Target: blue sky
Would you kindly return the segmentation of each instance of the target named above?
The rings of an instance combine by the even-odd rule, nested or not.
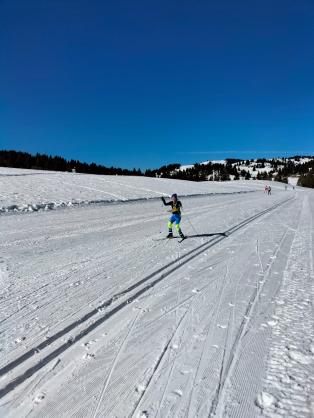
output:
[[[70,0],[1,0],[0,5],[0,148],[56,154],[85,161],[125,167],[155,167],[172,162],[191,163],[204,160],[231,157],[248,158],[297,154],[314,154],[314,4],[312,0],[219,1],[151,0],[122,1]]]

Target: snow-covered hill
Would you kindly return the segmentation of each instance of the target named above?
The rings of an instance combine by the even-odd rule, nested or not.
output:
[[[9,168],[0,168],[0,212],[45,210],[62,207],[109,201],[123,201],[155,198],[164,195],[170,196],[173,192],[181,196],[216,193],[228,193],[245,192],[262,189],[267,182],[201,182],[181,181],[169,179],[131,176],[108,176],[29,170]],[[283,189],[284,185],[274,182],[273,187]]]
[[[252,181],[218,183],[210,182],[198,183],[161,179],[72,175],[68,173],[28,172],[17,170],[2,170],[1,197],[6,203],[15,198],[17,203],[51,201],[56,198],[67,202],[77,198],[115,200],[113,204],[81,206],[70,209],[5,215],[0,216],[0,415],[7,418],[67,418],[74,417],[109,418],[254,417],[305,418],[313,417],[314,397],[314,347],[313,288],[314,190],[298,188],[294,190],[272,182],[273,193],[267,196],[263,191],[264,182]],[[184,241],[165,239],[169,214],[159,199],[148,198],[173,193],[203,195],[183,197],[182,231],[188,236]],[[127,202],[142,197],[148,200]]]
[[[294,157],[290,158],[275,158],[270,160],[264,159],[255,159],[239,161],[230,163],[226,160],[210,160],[199,163],[200,166],[205,166],[209,164],[227,167],[228,164],[237,170],[239,178],[245,178],[247,172],[252,179],[259,179],[259,176],[271,173],[273,177],[276,177],[282,170],[287,169],[287,164],[289,168],[288,171],[295,167],[296,175],[294,176],[288,177],[288,183],[294,186],[296,185],[299,177],[298,168],[304,164],[310,163],[314,162],[314,158],[310,157],[303,157],[297,158]],[[195,168],[196,164],[191,164],[187,165],[182,165],[177,170],[182,172]],[[208,173],[208,179],[211,180],[215,175],[215,171]],[[230,179],[234,180],[235,176],[234,174],[230,174]],[[217,172],[215,176],[219,176]]]

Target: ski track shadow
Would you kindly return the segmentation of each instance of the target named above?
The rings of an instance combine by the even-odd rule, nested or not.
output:
[[[192,238],[205,237],[218,236],[222,236],[226,237],[229,235],[225,232],[220,232],[222,233],[209,233],[201,234],[187,235],[188,238]]]

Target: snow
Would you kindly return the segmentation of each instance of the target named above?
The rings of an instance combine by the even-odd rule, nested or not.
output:
[[[206,165],[210,163],[215,164],[220,164],[224,165],[226,164],[226,160],[208,160],[198,163],[201,165]],[[184,170],[190,169],[194,167],[194,164],[190,164],[186,165],[181,165],[178,171],[186,171]]]
[[[313,253],[313,207],[307,195],[300,202],[300,213],[296,227],[296,231],[291,245],[286,267],[283,272],[283,282],[276,298],[275,318],[280,319],[273,324],[273,343],[270,349],[264,385],[267,392],[281,400],[277,404],[265,406],[265,415],[270,416],[274,413],[281,416],[300,417],[312,416],[309,405],[313,402],[314,374],[314,357],[311,351],[311,345],[313,341],[313,292],[314,288]]]
[[[288,177],[288,184],[292,185],[293,186],[297,186],[298,181],[299,177],[297,176],[293,176],[295,177]]]
[[[184,171],[188,169],[190,169],[194,167],[194,164],[190,164],[186,165],[181,165],[179,169],[176,170],[180,171]]]
[[[61,201],[74,202],[80,190],[86,205],[74,205],[63,210],[0,214],[1,239],[0,244],[0,416],[13,417],[210,417],[310,417],[314,403],[313,252],[314,191],[307,189],[285,190],[282,184],[272,183],[272,196],[263,194],[265,182],[250,181],[221,183],[193,183],[172,180],[109,176],[92,176],[67,173],[26,173],[22,170],[1,169],[2,206],[7,207],[14,198],[16,205]],[[167,232],[167,210],[156,197],[174,192],[191,196],[183,198],[182,229],[189,237],[180,244],[177,240],[160,240]],[[90,204],[106,192],[112,195],[103,197],[105,204]]]
[[[269,394],[266,392],[262,392],[258,395],[257,400],[257,404],[261,409],[265,409],[270,407],[275,403],[276,399],[275,397],[270,394]]]
[[[226,160],[210,160],[212,161],[207,161],[200,164],[208,164],[210,162],[213,164],[226,164]]]
[[[253,160],[249,160],[249,164],[247,165],[245,160],[238,162],[232,164],[233,167],[236,167],[239,173],[243,170],[251,175],[253,179],[256,179],[257,174],[270,173],[271,171],[274,176],[279,172],[277,170],[284,168],[284,164],[277,164],[276,169],[273,165],[272,160],[264,162],[264,167],[260,167],[261,163],[258,163],[256,158]],[[303,157],[297,160],[293,158],[289,158],[285,159],[281,158],[274,158],[274,161],[281,163],[289,161],[296,165],[296,166],[313,161],[313,158]],[[228,161],[224,160],[210,160],[199,163],[202,165],[209,164],[207,163],[226,165]],[[298,181],[299,176],[293,176],[288,178],[288,183],[292,186],[296,186]],[[194,163],[189,165],[183,165],[177,170],[184,171],[189,168],[194,168]],[[234,175],[230,176],[231,180],[234,180]]]
[[[245,192],[261,189],[262,182],[242,182],[202,182],[180,181],[169,179],[128,176],[108,176],[58,172],[28,170],[9,168],[0,168],[0,212],[32,212],[40,210],[47,210],[99,203],[158,198],[163,195],[170,196],[175,191],[180,196],[216,193]],[[282,184],[278,183],[278,187],[283,188]]]

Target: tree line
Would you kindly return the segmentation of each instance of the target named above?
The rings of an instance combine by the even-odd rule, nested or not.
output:
[[[38,153],[34,155],[24,152],[0,150],[0,166],[5,167],[9,167],[58,171],[75,171],[79,173],[110,175],[124,175],[169,178],[193,181],[206,181],[210,180],[221,181],[226,181],[232,179],[237,180],[241,178],[248,180],[253,177],[259,180],[274,180],[286,183],[288,182],[288,177],[295,175],[299,176],[298,185],[306,187],[314,187],[314,158],[300,164],[296,164],[293,160],[300,162],[301,156],[295,156],[290,158],[284,158],[280,161],[276,159],[263,159],[252,160],[226,159],[224,164],[210,161],[204,164],[197,163],[190,167],[180,171],[181,164],[175,163],[162,166],[156,169],[148,169],[144,171],[135,168],[131,170],[114,167],[108,167],[93,163],[88,164],[77,160],[68,160],[59,156],[52,156]],[[260,173],[258,170],[266,167],[266,163],[271,169]],[[247,168],[253,165],[252,174]]]
[[[110,175],[130,175],[136,176],[143,175],[140,169],[133,168],[133,170],[117,168],[118,167],[108,167],[92,163],[84,163],[77,160],[66,160],[65,158],[58,156],[52,156],[38,153],[34,155],[24,152],[0,150],[0,166],[5,167],[9,167],[29,169],[47,170],[54,171],[72,171],[74,170],[79,173]]]

